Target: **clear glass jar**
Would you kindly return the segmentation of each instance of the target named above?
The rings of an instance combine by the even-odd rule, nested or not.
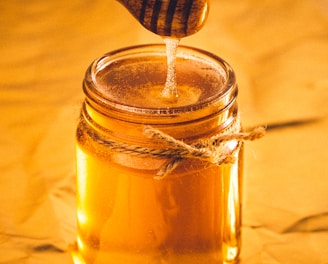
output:
[[[232,140],[223,143],[212,139],[217,136],[240,131],[236,98],[237,88],[234,72],[226,62],[211,53],[193,48],[180,46],[177,53],[177,79],[179,98],[175,102],[164,99],[161,95],[166,76],[166,53],[164,45],[143,45],[122,49],[106,54],[92,63],[86,73],[83,85],[85,97],[77,130],[77,184],[78,230],[76,263],[118,264],[135,263],[219,263],[234,262],[238,257],[240,249],[242,157],[242,143]]]

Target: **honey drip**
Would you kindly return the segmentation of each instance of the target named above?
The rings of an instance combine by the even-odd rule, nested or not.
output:
[[[165,86],[162,92],[162,97],[172,102],[176,102],[178,98],[178,94],[176,78],[176,55],[179,42],[179,39],[169,38],[164,38],[164,43],[166,44],[167,60],[167,74]]]

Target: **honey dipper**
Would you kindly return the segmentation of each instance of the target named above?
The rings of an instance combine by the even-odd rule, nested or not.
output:
[[[179,39],[193,34],[200,30],[206,21],[209,9],[209,0],[117,0],[126,7],[129,11],[145,28],[158,35],[165,37],[170,37]]]

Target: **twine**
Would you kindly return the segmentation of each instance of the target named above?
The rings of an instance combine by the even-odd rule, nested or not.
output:
[[[187,159],[195,159],[207,161],[218,166],[235,162],[235,154],[240,148],[241,142],[246,141],[252,141],[260,138],[265,135],[265,127],[258,127],[248,132],[240,132],[240,123],[239,118],[236,118],[229,128],[220,133],[208,138],[202,139],[190,145],[180,140],[178,140],[165,133],[150,126],[144,126],[144,134],[149,138],[165,144],[166,148],[149,148],[117,141],[105,137],[88,126],[85,121],[81,122],[90,137],[98,143],[120,153],[142,157],[164,158],[168,160],[160,169],[154,177],[154,179],[163,179],[175,169],[182,160]],[[235,141],[236,144],[232,149],[228,142]]]

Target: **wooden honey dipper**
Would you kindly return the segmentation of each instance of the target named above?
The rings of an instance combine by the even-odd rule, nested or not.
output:
[[[117,0],[126,7],[129,11],[145,28],[158,35],[165,37],[170,37],[179,39],[193,34],[200,30],[206,21],[209,9],[209,0]]]

